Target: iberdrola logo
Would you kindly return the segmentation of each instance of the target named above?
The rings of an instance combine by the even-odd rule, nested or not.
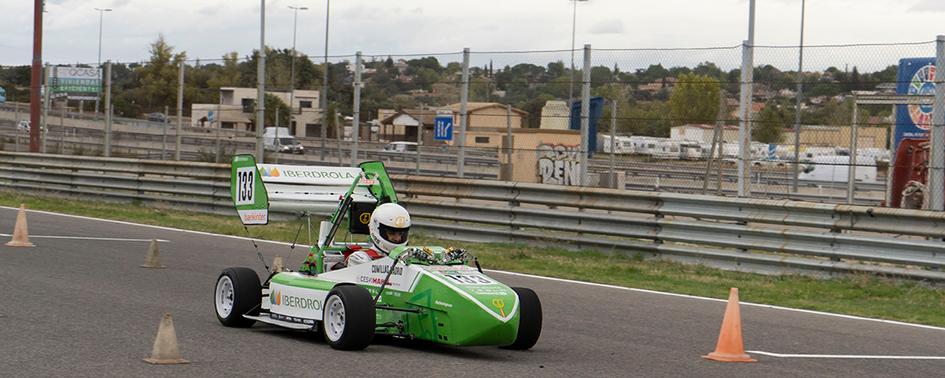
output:
[[[266,177],[277,177],[281,176],[281,175],[280,171],[276,168],[274,167],[270,169],[268,169],[264,167],[262,171],[262,175]]]
[[[270,303],[274,305],[281,305],[281,295],[280,291],[275,291],[274,293],[270,295]]]

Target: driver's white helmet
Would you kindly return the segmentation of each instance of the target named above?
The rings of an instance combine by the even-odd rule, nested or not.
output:
[[[400,205],[393,203],[386,203],[379,206],[373,211],[369,225],[370,236],[375,248],[379,252],[387,254],[397,247],[406,245],[411,221],[408,212]]]

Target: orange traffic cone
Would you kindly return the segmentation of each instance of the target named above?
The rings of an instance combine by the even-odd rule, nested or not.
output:
[[[148,252],[146,256],[145,263],[139,266],[145,268],[162,269],[167,267],[160,264],[159,250],[158,243],[156,239],[152,239],[150,243]]]
[[[729,300],[725,312],[719,337],[715,351],[702,357],[707,359],[724,362],[757,362],[746,354],[744,349],[739,307],[738,288],[731,288]]]
[[[35,245],[29,241],[28,230],[25,208],[25,204],[21,204],[17,216],[11,241],[4,245],[15,247],[32,247]]]
[[[153,364],[186,364],[190,361],[183,359],[178,347],[178,342],[172,318],[170,313],[165,313],[159,326],[158,332],[154,342],[151,357],[143,359],[144,361]]]

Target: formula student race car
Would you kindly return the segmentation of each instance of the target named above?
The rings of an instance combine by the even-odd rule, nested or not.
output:
[[[336,233],[344,226],[349,237],[367,234],[371,211],[380,204],[397,202],[395,191],[383,164],[379,162],[364,162],[359,168],[257,164],[252,155],[237,155],[232,160],[231,194],[242,222],[246,224],[268,224],[269,210],[294,211],[303,214],[331,213],[329,220],[320,222],[317,245],[312,247],[308,258],[297,271],[277,271],[261,283],[254,270],[242,267],[224,269],[218,278],[214,290],[214,306],[217,318],[226,327],[251,327],[256,321],[299,330],[321,331],[327,343],[335,349],[358,350],[368,347],[375,335],[385,335],[457,346],[497,346],[513,349],[528,349],[535,345],[541,333],[542,313],[539,297],[530,289],[509,287],[482,273],[477,260],[474,268],[466,264],[474,258],[464,250],[431,246],[398,247],[389,254],[369,263],[342,267],[346,250],[371,247],[368,243],[335,242]]]

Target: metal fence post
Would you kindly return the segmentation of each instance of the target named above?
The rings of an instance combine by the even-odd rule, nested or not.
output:
[[[800,38],[798,62],[798,71],[795,116],[795,139],[794,164],[793,171],[791,193],[798,193],[798,187],[800,159],[800,140],[801,118],[802,104],[803,80],[803,52],[804,30],[805,6],[806,1],[802,0],[800,30]]]
[[[161,160],[166,160],[167,138],[167,127],[169,119],[169,114],[168,107],[169,106],[165,105],[164,114],[163,130],[162,141],[162,149]]]
[[[104,106],[105,116],[105,122],[103,155],[106,157],[111,157],[111,137],[112,115],[111,92],[112,81],[111,72],[111,62],[109,61],[105,63],[106,94]]]
[[[853,108],[851,126],[851,133],[849,158],[848,177],[847,200],[847,204],[853,204],[855,195],[856,168],[857,162],[857,122],[858,112],[857,95],[854,90],[853,99]]]
[[[945,136],[943,128],[945,124],[945,35],[938,35],[936,39],[936,54],[935,101],[933,107],[933,119],[930,137],[931,158],[929,184],[930,195],[929,210],[942,211],[945,204],[945,172],[943,172],[943,164],[945,164]]]
[[[609,180],[609,187],[616,189],[625,189],[618,187],[615,172],[615,160],[616,138],[616,125],[617,103],[615,98],[611,103],[611,120],[610,147],[611,151],[610,155]]]
[[[422,120],[424,107],[424,103],[419,103],[419,113],[417,116],[417,122],[418,120],[416,143],[417,143],[416,150],[416,174],[419,175],[421,174],[421,149],[420,149],[422,138],[422,134],[423,124]]]
[[[175,150],[174,160],[179,161],[181,157],[181,141],[182,119],[183,97],[184,69],[184,62],[182,59],[179,65],[179,86],[178,90],[177,113],[177,118]]]
[[[583,186],[589,185],[588,173],[587,166],[588,162],[589,130],[589,106],[590,98],[591,44],[584,44],[584,51],[583,75],[581,116],[581,139],[580,170],[580,185]]]
[[[264,163],[264,140],[263,133],[265,125],[265,63],[266,57],[265,34],[265,0],[261,0],[260,15],[260,46],[258,54],[257,69],[257,88],[256,111],[256,158],[258,163]]]
[[[739,147],[738,170],[738,197],[750,196],[750,175],[751,153],[750,149],[751,143],[751,131],[750,127],[751,109],[751,87],[749,83],[752,78],[752,62],[749,41],[745,40],[742,45],[742,58],[740,91],[739,112]]]
[[[460,130],[459,134],[458,147],[457,171],[458,177],[464,177],[465,144],[467,124],[467,112],[469,85],[469,68],[470,52],[469,48],[464,48],[463,53],[462,78],[461,100],[460,107]]]
[[[352,138],[351,161],[351,167],[357,167],[358,163],[358,155],[360,132],[360,108],[362,80],[362,52],[357,50],[355,58],[354,89],[353,112],[352,130],[351,134]],[[419,149],[419,142],[418,144],[418,151]]]
[[[46,144],[48,127],[48,116],[50,105],[50,89],[49,84],[50,70],[49,63],[46,62],[44,72],[44,84],[43,113],[40,131],[41,135],[41,145],[40,150],[43,154],[47,152]]]

